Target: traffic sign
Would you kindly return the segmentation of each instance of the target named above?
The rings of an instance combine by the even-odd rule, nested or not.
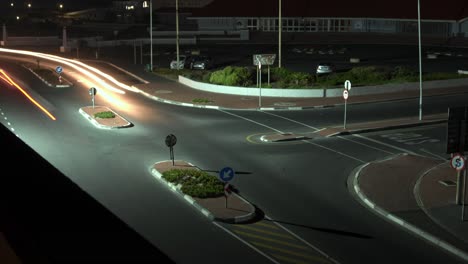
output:
[[[343,97],[346,101],[348,99],[349,95],[348,90],[344,90],[343,93]]]
[[[165,142],[168,147],[172,147],[176,144],[177,140],[176,136],[172,134],[171,134],[166,137]]]
[[[463,156],[459,154],[455,154],[452,158],[451,160],[451,164],[452,168],[457,169],[455,170],[460,171],[464,169],[465,165],[465,160]]]
[[[89,95],[93,96],[96,95],[97,91],[97,89],[93,87],[92,86],[89,90]]]
[[[351,82],[348,80],[346,80],[344,84],[344,85],[345,90],[349,90],[347,91],[351,90]]]
[[[61,66],[57,66],[55,69],[58,74],[61,74],[63,72],[63,68]]]
[[[224,192],[226,196],[230,195],[232,192],[230,188],[229,182],[228,184],[227,182],[224,186]]]
[[[221,169],[219,173],[219,177],[221,181],[226,182],[227,182],[233,179],[235,174],[233,169],[229,167],[224,167],[226,168]]]

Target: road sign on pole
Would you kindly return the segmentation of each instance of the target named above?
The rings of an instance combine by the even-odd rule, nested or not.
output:
[[[172,134],[171,134],[167,136],[165,140],[165,144],[170,148],[170,159],[172,160],[173,166],[175,165],[174,160],[174,155],[173,146],[176,144],[177,140],[176,136]]]
[[[221,181],[226,182],[228,182],[234,178],[235,174],[233,169],[229,167],[224,167],[226,168],[221,169],[219,173],[219,177]]]
[[[344,90],[343,93],[343,97],[346,101],[347,100],[349,95],[348,90]]]
[[[63,68],[61,66],[57,66],[55,69],[58,74],[61,74],[63,72]]]
[[[466,162],[463,156],[459,154],[456,154],[452,157],[451,162],[451,167],[459,171],[463,170],[466,164],[464,163]]]
[[[89,94],[90,94],[92,98],[92,103],[94,109],[95,103],[95,96],[97,92],[97,89],[93,87],[92,86],[89,90]]]
[[[346,80],[344,84],[344,85],[345,90],[349,90],[347,91],[351,90],[351,82],[348,80]]]

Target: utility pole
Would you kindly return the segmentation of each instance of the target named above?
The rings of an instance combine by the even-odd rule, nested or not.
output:
[[[279,60],[278,61],[278,67],[281,68],[281,46],[282,38],[281,40],[282,27],[281,10],[281,0],[279,0],[279,8],[278,23],[279,29],[278,27],[279,32],[278,43],[279,41],[278,46],[279,46],[278,55]]]
[[[177,64],[177,70],[179,70],[179,26],[178,9],[178,0],[176,0],[176,46]]]

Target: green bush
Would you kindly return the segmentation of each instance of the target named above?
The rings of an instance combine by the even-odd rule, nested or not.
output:
[[[186,170],[176,169],[172,169],[164,172],[162,176],[165,180],[172,183],[176,185],[181,184],[181,191],[185,194],[189,195],[193,197],[205,198],[212,197],[218,197],[224,194],[224,183],[218,180],[218,178],[204,171],[191,169]]]
[[[223,85],[230,86],[248,86],[253,82],[251,81],[252,75],[251,70],[245,67],[228,66],[223,69],[212,72],[209,77],[209,82],[213,84]]]
[[[94,114],[94,117],[97,118],[114,118],[115,116],[115,114],[113,112],[109,111],[102,111],[104,112],[99,112]]]

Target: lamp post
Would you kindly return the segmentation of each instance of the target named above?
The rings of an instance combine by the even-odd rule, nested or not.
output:
[[[278,23],[278,31],[279,29],[278,38],[278,44],[279,48],[278,53],[278,68],[281,68],[281,38],[282,28],[281,11],[281,0],[279,0],[279,6]]]
[[[419,98],[419,119],[421,122],[422,118],[422,71],[421,52],[421,32],[420,5],[420,0],[418,0],[417,4],[418,12],[418,36],[419,56],[419,89],[420,93]]]
[[[179,70],[179,27],[178,10],[178,0],[176,0],[176,47],[177,65],[177,70]]]
[[[153,39],[152,37],[153,33],[152,24],[153,26],[152,15],[152,10],[153,12],[152,5],[152,0],[150,0],[149,6],[150,18],[150,70],[152,73],[153,69]]]

